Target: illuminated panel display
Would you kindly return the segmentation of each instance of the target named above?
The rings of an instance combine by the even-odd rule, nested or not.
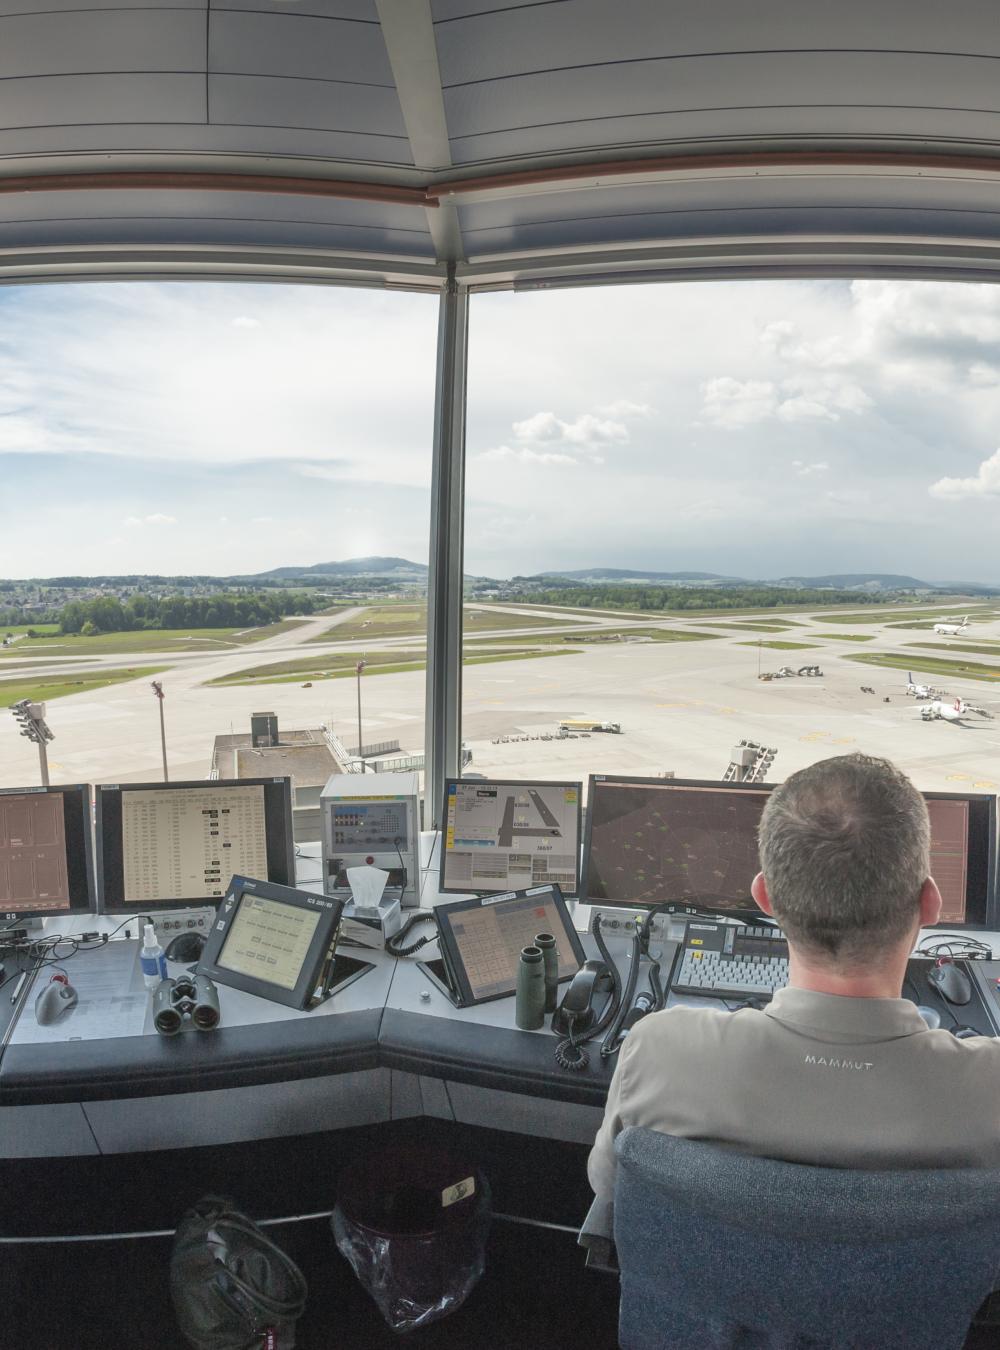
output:
[[[233,874],[266,877],[267,860],[264,795],[262,786],[231,784],[221,790],[217,787],[137,790],[124,794],[122,806],[122,849],[125,903],[145,903],[194,897],[220,898]]]
[[[253,977],[286,990],[294,990],[321,917],[319,913],[263,897],[245,893],[230,926],[216,964],[236,974]]]

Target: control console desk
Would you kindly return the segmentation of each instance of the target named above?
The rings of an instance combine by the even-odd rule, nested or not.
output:
[[[35,992],[51,973],[45,968],[34,973],[35,987],[20,989],[0,1059],[0,1158],[36,1158],[145,1151],[296,1135],[417,1116],[434,1116],[547,1138],[590,1144],[600,1122],[614,1059],[602,1061],[595,1041],[587,1069],[576,1073],[555,1063],[556,1038],[548,1028],[531,1033],[515,1028],[513,997],[458,1009],[412,957],[397,960],[382,952],[358,951],[373,967],[312,1011],[300,1012],[220,984],[221,1027],[206,1033],[189,1028],[169,1039],[155,1034],[138,964],[138,941],[114,941],[65,962],[80,1002],[64,1023],[39,1027],[33,1013]],[[928,987],[922,966],[912,963],[914,1001],[939,1009],[946,1030],[955,1021],[989,1034],[1000,1025],[999,962],[972,964],[977,995],[973,1006],[951,1009]],[[653,947],[661,952],[664,986],[676,948],[669,927]],[[631,944],[623,933],[607,937],[609,949],[624,972]],[[425,867],[423,905],[439,903],[434,872]],[[576,928],[586,931],[590,916],[586,906],[576,907]],[[589,933],[582,938],[586,956],[597,955]],[[421,959],[437,955],[432,943],[419,952]],[[638,990],[646,988],[645,962]]]

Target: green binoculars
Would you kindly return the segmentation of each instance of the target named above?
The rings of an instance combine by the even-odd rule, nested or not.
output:
[[[214,1029],[219,1023],[221,1015],[217,989],[212,980],[202,974],[162,980],[153,993],[153,1020],[155,1028],[162,1036],[173,1036],[180,1032],[188,1017],[196,1029],[203,1031]]]

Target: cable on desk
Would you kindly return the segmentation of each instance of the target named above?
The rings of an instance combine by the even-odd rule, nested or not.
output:
[[[602,1060],[610,1058],[620,1048],[620,1037],[623,1024],[632,1004],[638,982],[638,977],[642,954],[640,931],[637,925],[632,938],[629,970],[623,993],[621,995],[618,1007],[601,1047],[600,1054]]]
[[[411,914],[402,928],[385,941],[385,950],[391,955],[397,957],[408,957],[437,939],[437,930],[434,912],[418,910]],[[431,934],[420,938],[407,946],[401,946],[403,941],[416,925],[421,922],[435,922],[435,931]]]
[[[990,945],[966,934],[935,933],[927,936],[918,944],[914,954],[934,958],[941,956],[963,957],[969,959],[993,959],[993,951]]]

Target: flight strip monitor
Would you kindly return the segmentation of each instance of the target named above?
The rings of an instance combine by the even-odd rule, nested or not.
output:
[[[574,782],[543,782],[447,779],[445,783],[444,835],[440,869],[440,891],[447,893],[490,893],[556,884],[567,897],[579,893],[582,783]]]
[[[0,789],[0,924],[8,925],[19,920],[72,912],[89,913],[96,908],[91,842],[90,785],[78,785]]]
[[[760,867],[756,832],[771,786],[601,776],[590,779],[584,865],[584,898],[587,902],[631,907],[669,901],[725,910],[751,908],[750,883]],[[997,815],[996,796],[925,792],[931,827],[931,871],[943,895],[941,925],[983,927],[995,924]]]
[[[96,790],[97,871],[99,904],[102,912],[133,912],[138,909],[163,909],[216,903],[224,896],[232,875],[250,876],[282,885],[295,885],[290,779],[282,777],[225,781],[208,780],[149,784],[99,785]]]

